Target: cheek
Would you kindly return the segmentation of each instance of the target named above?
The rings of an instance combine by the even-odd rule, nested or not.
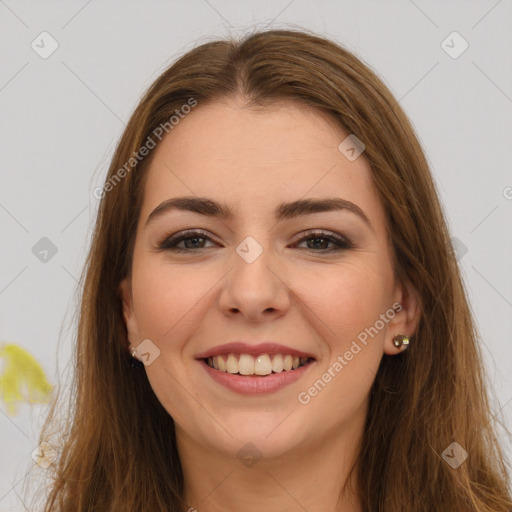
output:
[[[139,327],[140,335],[161,342],[170,339],[178,340],[187,330],[194,320],[194,306],[199,304],[213,286],[201,276],[201,271],[191,270],[186,271],[182,268],[163,263],[153,263],[148,260],[141,263],[138,268],[134,269],[133,282],[134,307]]]
[[[322,278],[317,276],[316,282],[323,283],[323,287],[315,289],[314,294],[309,303],[315,304],[314,315],[315,329],[321,332],[325,349],[325,357],[319,363],[317,371],[306,381],[297,398],[298,402],[305,407],[308,415],[312,422],[319,422],[327,428],[336,428],[340,421],[347,421],[359,414],[366,405],[368,394],[378,369],[383,354],[382,345],[387,326],[369,335],[369,331],[390,307],[391,285],[390,273],[385,264],[378,262],[376,257],[369,265],[368,258],[361,258],[361,261],[337,266],[335,270],[331,268]]]
[[[314,278],[302,279],[296,281],[304,283],[297,288],[297,293],[318,318],[315,323],[320,319],[324,325],[321,330],[326,339],[331,340],[330,345],[342,345],[356,337],[360,332],[374,324],[390,307],[391,289],[392,283],[389,270],[386,266],[378,263],[371,264],[361,259],[361,262],[341,264],[327,268],[316,274]]]

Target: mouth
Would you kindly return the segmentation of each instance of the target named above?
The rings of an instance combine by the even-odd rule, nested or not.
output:
[[[261,354],[257,356],[244,353],[226,353],[208,357],[202,359],[207,366],[220,372],[234,375],[253,376],[263,377],[284,372],[293,372],[311,363],[315,360],[310,357],[300,357],[296,355],[286,354]]]
[[[253,395],[273,393],[296,382],[309,372],[316,362],[316,358],[310,353],[304,352],[296,348],[273,342],[251,343],[236,341],[214,347],[195,356],[195,359],[199,362],[206,373],[214,381],[230,391],[236,393]]]

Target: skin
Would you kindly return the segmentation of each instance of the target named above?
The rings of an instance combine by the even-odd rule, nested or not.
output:
[[[258,109],[249,108],[240,97],[199,106],[176,126],[155,150],[148,172],[136,236],[131,275],[121,283],[124,317],[132,347],[149,338],[161,352],[145,369],[155,394],[175,421],[179,454],[184,472],[187,504],[201,512],[246,510],[314,511],[339,510],[354,512],[363,510],[354,493],[347,486],[350,467],[354,463],[367,412],[369,392],[383,354],[395,355],[401,351],[392,344],[394,334],[414,335],[419,317],[418,295],[409,283],[395,282],[383,208],[371,182],[369,167],[363,155],[351,162],[337,148],[346,135],[328,116],[289,101]],[[298,381],[273,393],[258,396],[240,395],[214,382],[194,356],[212,347],[234,340],[270,340],[314,354],[315,361]],[[370,220],[373,230],[350,210],[321,212],[276,223],[272,211],[281,202],[307,198],[340,197],[358,205]],[[403,307],[336,375],[306,406],[298,402],[298,394],[309,389],[350,347],[359,334],[377,321],[397,301]],[[146,226],[147,217],[162,201],[179,196],[204,196],[226,203],[236,213],[233,221],[177,210],[169,211]],[[199,245],[179,243],[180,248],[190,247],[188,254],[157,249],[159,243],[170,235],[192,227],[207,232],[211,240],[199,239]],[[337,252],[313,235],[311,241],[296,241],[311,229],[322,229],[347,237],[355,247]],[[253,263],[247,263],[235,250],[248,235],[254,238],[264,251]],[[243,464],[236,454],[250,441],[262,456],[251,468]]]

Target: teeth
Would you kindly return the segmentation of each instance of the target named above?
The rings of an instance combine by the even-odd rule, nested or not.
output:
[[[258,375],[262,376],[289,370],[296,369],[308,362],[308,358],[304,358],[297,356],[277,354],[271,356],[268,354],[264,354],[254,357],[248,354],[239,354],[230,353],[227,357],[224,355],[215,356],[207,358],[207,364],[211,367],[223,372],[234,374],[249,375]]]
[[[261,355],[256,358],[254,365],[254,373],[257,375],[267,375],[272,373],[272,365],[271,360],[269,355],[265,354],[266,355]]]
[[[238,362],[234,354],[229,354],[228,358],[226,362],[226,369],[228,373],[238,373]]]
[[[278,372],[282,372],[284,368],[283,365],[283,359],[282,355],[278,354],[273,357],[272,362],[272,370],[277,373]]]
[[[254,375],[254,366],[255,366],[253,357],[247,354],[241,354],[238,363],[238,372],[243,375]]]

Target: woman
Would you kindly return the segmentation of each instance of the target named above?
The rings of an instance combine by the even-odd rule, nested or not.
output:
[[[376,75],[344,48],[310,33],[276,30],[252,34],[240,42],[218,41],[205,44],[185,54],[156,80],[135,110],[120,141],[103,188],[94,192],[101,202],[85,275],[76,354],[76,401],[47,504],[46,511],[264,511],[271,510],[416,511],[507,511],[512,508],[505,463],[495,436],[475,329],[443,215],[423,152],[400,106]],[[40,439],[47,442],[52,413]]]

